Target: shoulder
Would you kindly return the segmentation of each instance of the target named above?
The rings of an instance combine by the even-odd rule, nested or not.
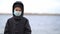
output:
[[[13,17],[10,18],[9,17],[7,21],[12,21],[13,19]]]
[[[24,17],[21,19],[28,21],[29,21],[28,18]]]
[[[23,19],[25,22],[25,24],[29,24],[29,20],[25,17],[23,17]]]

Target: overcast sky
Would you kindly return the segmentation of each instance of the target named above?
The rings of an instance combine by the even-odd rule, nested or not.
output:
[[[60,0],[0,0],[0,13],[12,13],[12,6],[15,1],[22,1],[24,5],[24,12],[27,13],[60,13]]]

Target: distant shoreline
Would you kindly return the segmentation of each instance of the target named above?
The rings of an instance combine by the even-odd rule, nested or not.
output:
[[[54,14],[50,13],[52,14],[44,13],[39,14],[37,13],[24,13],[24,15],[35,15],[46,16],[60,16],[60,14]],[[13,14],[5,13],[0,13],[0,15],[11,15]]]

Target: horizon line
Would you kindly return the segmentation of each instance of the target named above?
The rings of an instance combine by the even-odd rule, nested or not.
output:
[[[24,15],[39,15],[44,16],[42,15],[53,16],[60,16],[60,14],[58,13],[24,13]],[[0,15],[13,15],[10,13],[0,13]]]

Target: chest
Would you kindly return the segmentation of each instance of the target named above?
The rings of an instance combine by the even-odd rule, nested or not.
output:
[[[24,28],[25,22],[24,20],[12,20],[10,24],[12,30],[19,30]]]

